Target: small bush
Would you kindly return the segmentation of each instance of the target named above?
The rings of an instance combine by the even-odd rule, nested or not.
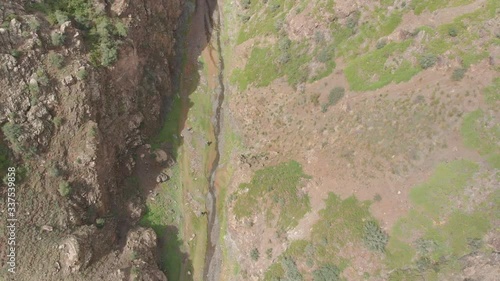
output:
[[[269,8],[271,13],[273,13],[277,11],[281,8],[281,4],[276,2],[272,2],[274,3],[270,3]]]
[[[326,104],[322,105],[322,112],[326,112],[330,106],[332,106],[336,104],[342,99],[345,94],[345,89],[342,87],[336,87],[331,90],[328,98],[328,102]]]
[[[325,40],[324,34],[320,31],[316,31],[314,35],[314,41],[318,44],[323,43]]]
[[[275,22],[274,27],[277,32],[281,31],[282,27],[283,29],[284,21],[281,19],[279,19]]]
[[[249,21],[251,17],[248,15],[241,15],[240,18],[243,23],[245,23]]]
[[[241,2],[240,2],[243,9],[249,9],[251,4],[251,1],[249,0],[241,0]]]
[[[56,164],[53,164],[49,169],[48,171],[50,176],[55,177],[59,177],[61,175],[61,171],[60,170]]]
[[[40,26],[40,25],[39,21],[35,18],[32,18],[28,19],[27,23],[31,31],[37,32],[39,30]]]
[[[463,79],[467,70],[466,68],[458,68],[454,70],[451,77],[453,81],[459,81]]]
[[[9,122],[4,125],[3,124],[2,130],[5,137],[12,145],[12,147],[16,153],[22,151],[22,148],[19,142],[19,137],[20,137],[22,133],[22,126],[11,122]]]
[[[58,24],[60,25],[69,20],[68,15],[66,13],[59,10],[56,10],[54,14],[55,19]]]
[[[63,44],[65,39],[65,36],[62,34],[58,32],[55,32],[51,34],[51,41],[53,46],[59,46]]]
[[[21,51],[17,50],[18,49],[14,49],[10,51],[10,53],[13,57],[17,59],[18,58],[20,58],[22,54]]]
[[[340,280],[340,271],[338,267],[334,265],[326,264],[328,265],[324,265],[317,269],[313,271],[313,280],[316,281],[335,281]]]
[[[435,65],[437,61],[437,56],[429,53],[430,54],[425,54],[419,58],[419,63],[422,68],[425,69],[429,68]]]
[[[381,38],[383,39],[378,40],[376,46],[377,49],[381,49],[385,46],[387,45],[387,39],[385,38]]]
[[[40,89],[37,82],[35,83],[30,83],[28,84],[28,88],[29,92],[34,94],[38,93]]]
[[[251,250],[250,255],[252,260],[257,261],[259,259],[260,255],[260,254],[257,248],[255,248]]]
[[[47,86],[49,83],[49,79],[47,75],[47,74],[44,69],[40,67],[40,68],[37,69],[36,74],[37,79],[36,77],[37,82],[41,84],[43,86]]]
[[[382,199],[381,195],[377,193],[374,197],[374,201],[376,202],[380,202]]]
[[[67,181],[62,181],[59,185],[59,192],[62,196],[66,197],[67,196],[71,193],[72,189],[70,185]]]
[[[272,248],[268,248],[266,251],[266,255],[268,259],[271,259],[272,257],[273,250]]]
[[[291,46],[291,42],[292,43],[290,39],[286,37],[285,37],[281,39],[280,38],[278,46],[280,50],[284,52],[289,50]]]
[[[375,221],[367,221],[364,225],[364,232],[363,239],[367,247],[371,250],[382,252],[384,252],[388,241],[388,235],[384,232],[381,229]]]
[[[434,240],[420,238],[415,241],[415,247],[418,253],[422,255],[427,255],[427,254],[432,252],[436,249],[438,245],[437,244]]]
[[[283,65],[289,62],[291,58],[290,54],[287,52],[283,52],[285,53],[280,54],[277,60],[278,64]]]
[[[452,37],[456,37],[458,34],[458,30],[454,27],[450,27],[448,30],[448,34]]]
[[[121,37],[126,37],[128,35],[128,31],[127,27],[123,22],[119,21],[118,20],[115,24],[115,26],[116,34]]]
[[[300,281],[304,280],[302,275],[298,269],[296,264],[294,260],[290,257],[284,257],[282,261],[282,266],[285,272],[286,279],[284,280],[295,281]]]
[[[62,117],[58,116],[57,116],[53,119],[53,123],[58,129],[62,123],[63,119],[62,121]]]
[[[48,63],[51,67],[56,68],[62,68],[63,58],[60,54],[58,54],[52,51],[50,52],[49,53],[47,59],[48,59]]]
[[[103,218],[97,218],[95,222],[97,227],[100,228],[104,227],[105,223],[105,219]]]
[[[320,94],[316,93],[315,93],[311,95],[310,100],[313,104],[314,106],[318,106],[319,104],[319,100]]]
[[[76,75],[79,80],[85,80],[87,78],[88,74],[85,68],[81,68],[77,71]]]

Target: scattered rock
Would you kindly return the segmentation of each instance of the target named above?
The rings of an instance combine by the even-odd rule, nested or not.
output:
[[[165,151],[160,149],[157,149],[154,151],[155,157],[156,162],[161,163],[163,163],[167,161],[169,157],[168,158],[168,154]]]
[[[53,231],[53,227],[48,225],[43,225],[41,228],[42,231],[51,232]]]
[[[159,174],[156,179],[156,182],[159,183],[165,182],[169,180],[171,178],[168,175],[162,172],[162,173]]]

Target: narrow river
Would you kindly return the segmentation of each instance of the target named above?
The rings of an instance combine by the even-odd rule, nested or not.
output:
[[[220,16],[216,0],[196,0],[196,7],[189,22],[184,39],[184,49],[179,50],[185,57],[181,82],[181,101],[183,116],[187,117],[190,106],[189,96],[200,80],[198,69],[198,60],[201,55],[208,73],[203,74],[208,81],[209,88],[213,90],[209,94],[213,94],[213,114],[205,118],[211,118],[212,128],[209,133],[212,141],[209,147],[211,156],[207,165],[208,175],[208,192],[206,198],[206,207],[208,223],[207,228],[207,242],[203,270],[203,279],[209,281],[219,280],[220,269],[222,258],[221,250],[218,244],[220,235],[220,225],[217,212],[217,198],[216,177],[219,166],[221,145],[219,141],[220,137],[224,97],[225,92],[223,71],[224,65],[220,36]],[[185,119],[180,122],[185,123]]]

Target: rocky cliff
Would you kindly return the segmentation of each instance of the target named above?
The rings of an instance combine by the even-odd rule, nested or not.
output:
[[[93,1],[73,0],[34,2],[15,0],[0,3],[0,113],[1,139],[11,150],[11,163],[24,178],[17,177],[17,264],[15,276],[2,270],[5,279],[26,280],[166,280],[165,276],[157,267],[155,261],[156,235],[151,229],[135,227],[143,209],[143,201],[133,192],[125,191],[123,183],[134,167],[133,151],[158,129],[163,108],[172,92],[171,71],[171,59],[174,55],[174,34],[181,11],[182,0],[140,0]],[[0,209],[5,210],[5,200],[1,200]],[[5,189],[1,188],[0,193],[5,199]],[[2,213],[2,226],[5,221],[6,213]],[[1,245],[8,237],[0,236]],[[1,247],[0,258],[6,256]]]

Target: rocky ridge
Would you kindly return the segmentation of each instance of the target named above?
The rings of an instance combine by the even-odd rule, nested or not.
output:
[[[181,10],[181,0],[128,1],[118,0],[111,5],[101,1],[93,1],[93,7],[109,18],[127,27],[127,34],[119,38],[117,60],[106,67],[95,63],[94,47],[90,41],[88,30],[83,29],[71,17],[59,24],[50,23],[43,12],[30,9],[27,1],[16,0],[0,5],[0,89],[0,116],[1,136],[11,149],[15,166],[25,174],[17,189],[19,227],[18,232],[18,266],[15,280],[138,280],[166,280],[165,276],[158,268],[155,262],[156,235],[151,229],[134,227],[144,207],[139,195],[125,193],[124,180],[134,167],[133,151],[159,128],[163,109],[172,91],[170,58],[174,56],[174,33]],[[0,236],[2,245],[7,237]]]

